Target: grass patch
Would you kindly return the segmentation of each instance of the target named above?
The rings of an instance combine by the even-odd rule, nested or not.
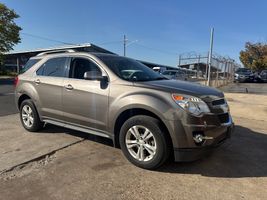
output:
[[[17,76],[17,72],[5,71],[0,71],[0,76]]]

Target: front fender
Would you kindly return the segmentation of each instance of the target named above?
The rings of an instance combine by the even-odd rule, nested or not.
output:
[[[162,119],[174,119],[175,114],[173,109],[171,109],[172,107],[171,102],[168,101],[167,98],[158,95],[154,95],[148,94],[149,95],[139,94],[133,94],[129,95],[125,95],[117,98],[112,102],[110,104],[109,119],[113,119],[110,121],[116,121],[117,117],[123,112],[125,111],[125,110],[138,108],[147,110],[153,113]]]

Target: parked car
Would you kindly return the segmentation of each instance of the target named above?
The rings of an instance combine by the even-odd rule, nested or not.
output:
[[[163,76],[169,79],[176,80],[185,80],[183,81],[187,80],[187,75],[181,70],[165,70],[162,74]]]
[[[235,70],[234,81],[237,82],[254,82],[254,75],[252,71],[246,68],[239,68],[236,72]]]
[[[51,52],[43,53],[31,58],[26,65],[23,72],[15,79],[15,100],[20,112],[20,119],[23,126],[26,130],[35,132],[43,128],[45,123],[49,123],[111,139],[116,147],[120,147],[126,158],[135,165],[147,169],[154,169],[160,166],[173,154],[175,161],[191,161],[201,158],[209,152],[230,137],[233,129],[233,123],[226,100],[223,93],[217,89],[181,81],[168,80],[164,77],[141,63],[132,59],[109,54],[97,53],[75,52],[69,50],[65,52]]]
[[[267,70],[262,70],[258,77],[258,82],[267,82]]]

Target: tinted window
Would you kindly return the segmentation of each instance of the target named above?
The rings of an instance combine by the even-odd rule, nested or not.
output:
[[[165,71],[161,74],[165,75],[169,75],[169,71]]]
[[[96,55],[118,76],[122,79],[129,81],[150,81],[155,80],[166,79],[161,75],[153,71],[153,70],[141,63],[132,59],[117,56],[98,54],[100,55]]]
[[[184,72],[179,70],[178,73],[179,74],[184,75]]]
[[[175,74],[179,71],[167,71],[163,72],[163,75],[173,75],[171,76],[177,75]]]
[[[25,72],[38,62],[41,60],[39,59],[32,59],[28,60],[28,61],[21,70],[20,73],[21,74]]]
[[[87,59],[81,58],[73,58],[71,64],[69,76],[71,78],[80,79],[84,79],[84,73],[87,72],[100,72],[101,74],[101,71],[97,65],[91,61]]]
[[[66,62],[66,58],[65,57],[62,57],[58,58],[53,58],[47,61],[37,70],[36,74],[42,76],[62,77],[64,77],[65,66]]]

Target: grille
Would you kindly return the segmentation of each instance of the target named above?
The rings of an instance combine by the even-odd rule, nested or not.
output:
[[[220,99],[212,101],[212,105],[214,106],[221,105],[225,104],[225,99]]]
[[[220,123],[225,123],[229,122],[229,114],[227,113],[222,114],[218,115],[218,116]]]

